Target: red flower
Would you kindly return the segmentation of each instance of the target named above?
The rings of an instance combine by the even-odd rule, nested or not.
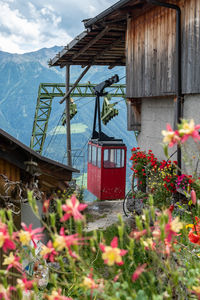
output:
[[[133,282],[137,280],[142,273],[144,272],[147,265],[146,262],[145,264],[138,266],[132,276],[132,280]]]
[[[195,217],[195,222],[196,220],[195,225],[194,223],[188,235],[188,237],[190,241],[191,242],[195,244],[196,244],[200,245],[200,219],[197,217]]]
[[[71,198],[66,200],[66,204],[62,205],[62,210],[66,212],[62,218],[59,220],[62,222],[68,220],[72,215],[75,221],[80,220],[81,220],[85,217],[79,212],[83,210],[87,207],[87,204],[85,204],[79,203],[78,199],[74,196],[73,194]]]

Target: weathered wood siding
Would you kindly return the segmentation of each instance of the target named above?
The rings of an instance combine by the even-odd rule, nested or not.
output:
[[[0,174],[6,175],[9,180],[14,181],[19,181],[20,179],[20,169],[17,167],[4,160],[0,158]]]
[[[183,61],[182,66],[183,72],[182,70],[183,77],[182,75],[183,80],[182,84],[183,88],[183,94],[191,94],[200,93],[200,0],[183,0],[182,3],[182,9],[183,31],[183,38],[182,42],[183,46]]]
[[[128,20],[126,41],[127,85],[127,98],[143,97],[171,95],[175,94],[175,80],[176,76],[175,71],[175,60],[176,56],[175,51],[176,25],[176,12],[171,9],[160,7],[154,7],[153,9],[134,19],[133,17]],[[182,15],[182,67],[183,93],[200,93],[200,61],[199,57],[200,49],[199,35],[200,17],[200,0],[183,0],[177,3],[181,7]]]

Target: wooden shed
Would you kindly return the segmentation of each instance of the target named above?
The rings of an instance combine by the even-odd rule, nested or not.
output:
[[[29,224],[33,223],[33,227],[42,226],[32,212],[30,207],[27,202],[27,188],[36,190],[36,195],[38,200],[39,210],[42,206],[42,199],[50,195],[58,190],[62,191],[68,189],[68,183],[72,178],[72,172],[79,172],[79,170],[73,168],[59,163],[50,159],[41,156],[31,149],[1,129],[0,130],[0,208],[7,208],[13,210],[13,217],[16,228],[20,228],[22,221],[29,225]],[[2,252],[0,248],[0,266],[1,268],[2,256]]]
[[[23,195],[24,189],[30,188],[31,190],[37,183],[38,190],[42,193],[44,198],[49,195],[58,190],[62,191],[68,188],[68,183],[72,178],[72,172],[79,172],[79,170],[73,168],[62,164],[42,156],[37,153],[1,129],[0,130],[0,207],[8,207],[13,203],[20,203],[16,200],[27,196]],[[21,223],[19,217],[19,224]]]
[[[139,132],[138,145],[145,150],[151,148],[158,158],[163,159],[161,130],[165,128],[166,123],[176,124],[182,118],[194,118],[195,122],[199,122],[200,96],[200,62],[199,58],[200,46],[200,0],[121,0],[98,15],[84,22],[85,31],[78,36],[49,62],[50,66],[58,66],[62,67],[72,65],[90,66],[95,65],[106,65],[110,68],[122,65],[126,66],[127,125],[127,129]],[[180,164],[180,152],[178,158]]]

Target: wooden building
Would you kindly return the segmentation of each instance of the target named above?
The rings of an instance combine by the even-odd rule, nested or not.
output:
[[[27,201],[27,188],[34,190],[40,213],[42,210],[42,202],[47,197],[58,190],[62,191],[68,189],[68,183],[72,178],[72,172],[79,172],[77,169],[64,165],[50,159],[43,157],[1,129],[0,130],[0,208],[9,208],[13,213],[13,217],[16,228],[20,228],[22,221],[28,225],[32,223],[34,228],[37,227],[41,227],[40,221],[34,215]],[[2,257],[2,252],[0,248],[0,267],[1,269]]]
[[[1,129],[0,130],[0,207],[6,207],[14,209],[18,218],[18,226],[20,226],[21,220],[21,210],[27,197],[26,192],[27,189],[37,189],[40,194],[38,196],[38,200],[42,200],[58,190],[62,191],[67,189],[68,183],[72,178],[72,172],[79,172],[78,170],[44,157],[40,155]],[[20,214],[17,214],[18,210]]]
[[[126,66],[127,125],[128,130],[138,131],[138,145],[145,150],[151,148],[159,158],[163,158],[161,129],[165,129],[167,123],[176,124],[181,118],[192,119],[199,123],[200,95],[200,61],[199,57],[200,49],[200,0],[121,0],[95,17],[84,22],[85,31],[78,36],[49,62],[50,66],[70,67],[68,65],[80,65],[88,68],[92,65],[106,65],[110,68],[117,66]]]

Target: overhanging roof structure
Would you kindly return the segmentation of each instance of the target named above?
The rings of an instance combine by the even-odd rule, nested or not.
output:
[[[0,130],[0,139],[1,143],[0,148],[0,157],[7,159],[9,161],[11,156],[15,159],[10,161],[10,162],[16,164],[19,168],[24,169],[25,169],[25,165],[20,163],[21,160],[25,160],[25,158],[30,160],[32,159],[38,162],[38,164],[48,171],[55,175],[58,172],[60,179],[61,177],[63,181],[67,175],[68,174],[74,172],[79,173],[80,171],[76,169],[45,157],[40,155],[30,148],[1,129]],[[4,147],[4,143],[10,145],[10,154],[7,149],[7,148]]]
[[[49,60],[49,66],[60,66],[61,68],[68,64],[69,65],[81,65],[82,67],[90,65],[107,65],[111,67],[118,66],[125,66],[125,41],[127,17],[134,8],[134,15],[136,16],[143,6],[145,1],[135,0],[121,0],[95,17],[84,21],[84,23],[86,30],[73,39],[68,45],[64,47],[62,51],[57,54],[54,58]]]

